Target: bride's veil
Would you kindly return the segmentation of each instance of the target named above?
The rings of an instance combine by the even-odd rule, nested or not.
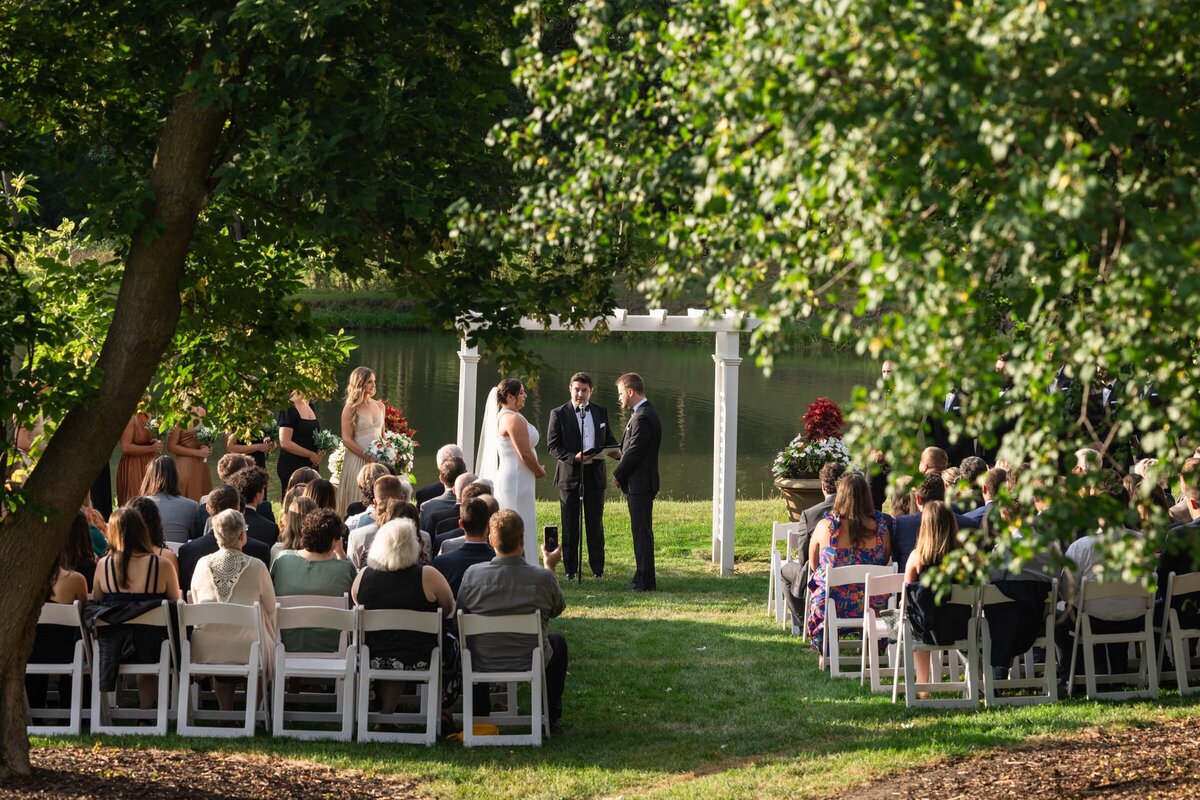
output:
[[[494,386],[490,391],[485,402],[485,406],[479,440],[476,462],[474,471],[478,477],[496,481],[499,471],[498,434],[498,390]]]

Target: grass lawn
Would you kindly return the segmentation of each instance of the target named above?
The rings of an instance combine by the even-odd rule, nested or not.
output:
[[[892,770],[978,749],[1014,744],[1034,735],[1060,736],[1091,725],[1146,724],[1162,717],[1200,714],[1196,701],[1167,692],[1160,703],[1097,704],[1077,699],[1041,707],[978,711],[908,711],[848,680],[833,681],[818,670],[814,653],[765,616],[769,522],[784,515],[782,500],[738,502],[737,575],[725,579],[715,574],[709,561],[711,504],[660,501],[656,507],[658,593],[640,594],[625,589],[633,568],[628,523],[622,506],[612,502],[607,511],[608,575],[565,587],[568,611],[551,625],[568,639],[571,663],[564,702],[567,731],[540,748],[470,749],[444,742],[432,747],[293,742],[265,737],[232,741],[124,736],[104,740],[117,746],[222,749],[308,759],[375,772],[397,772],[422,780],[422,792],[437,798],[550,798],[585,797],[712,798],[815,797]],[[541,522],[557,522],[557,504],[540,503]]]

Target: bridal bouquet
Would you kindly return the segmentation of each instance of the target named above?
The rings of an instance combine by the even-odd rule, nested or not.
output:
[[[367,447],[367,453],[381,463],[390,466],[400,475],[411,473],[414,461],[414,452],[415,444],[410,436],[390,430],[386,430]]]

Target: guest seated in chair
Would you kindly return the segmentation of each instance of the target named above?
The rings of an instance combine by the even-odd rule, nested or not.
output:
[[[528,564],[524,557],[524,522],[516,510],[504,509],[492,516],[489,525],[489,541],[498,556],[489,562],[474,565],[466,570],[458,595],[459,606],[467,613],[490,615],[513,615],[540,612],[543,626],[552,618],[560,615],[565,608],[565,600],[553,570],[561,559],[561,548],[544,555],[545,569]],[[474,667],[484,671],[524,670],[529,668],[531,651],[537,646],[537,637],[525,635],[483,634],[468,641]],[[566,639],[558,632],[546,632],[544,658],[549,717],[552,731],[560,730],[568,655]],[[487,714],[487,685],[476,686],[476,708],[480,714]]]
[[[389,609],[420,611],[440,611],[444,618],[452,618],[455,610],[454,596],[445,578],[431,566],[423,566],[417,561],[420,548],[415,524],[408,518],[386,522],[374,536],[366,556],[366,565],[355,580],[351,593],[354,603],[368,610]],[[437,643],[433,635],[406,631],[374,631],[366,633],[366,643],[370,649],[371,669],[428,670],[431,653]],[[441,644],[442,708],[448,711],[461,694],[461,671],[459,643],[453,634],[444,627]],[[382,714],[393,714],[402,686],[399,681],[383,681],[376,684],[380,689]]]
[[[267,567],[258,559],[242,552],[248,540],[248,529],[243,515],[234,509],[219,512],[212,520],[213,533],[219,546],[218,551],[201,558],[196,566],[191,585],[191,603],[230,603],[249,606],[260,603],[262,625],[260,632],[234,626],[210,625],[196,628],[191,639],[194,659],[206,663],[246,663],[253,641],[261,641],[260,657],[271,673],[276,634],[275,593]],[[216,695],[220,710],[233,710],[234,681],[217,678]]]
[[[904,574],[908,588],[907,615],[912,625],[914,634],[922,643],[933,644],[940,640],[955,641],[959,638],[955,631],[947,630],[966,620],[952,620],[943,618],[933,600],[932,592],[920,585],[921,577],[928,571],[939,567],[956,542],[958,527],[955,516],[942,501],[931,501],[923,505],[917,544],[907,559]],[[918,651],[913,655],[917,683],[928,683],[930,678],[930,655],[928,651]]]
[[[832,509],[817,525],[812,537],[809,556],[810,579],[809,586],[811,594],[808,632],[816,651],[823,654],[827,569],[834,567],[869,564],[886,565],[891,561],[892,519],[875,509],[868,482],[860,472],[848,472],[839,479]],[[839,618],[863,617],[865,608],[865,589],[861,584],[838,587],[833,594]],[[886,597],[872,598],[872,606],[881,612],[886,606]]]
[[[340,540],[344,527],[341,518],[334,509],[321,508],[309,513],[302,522],[300,549],[281,553],[270,568],[276,595],[321,595],[339,597],[349,591],[356,577],[356,570],[350,562],[336,557],[333,542]],[[282,639],[288,651],[319,652],[333,652],[338,649],[339,635],[337,631],[322,629],[295,629],[281,631]]]

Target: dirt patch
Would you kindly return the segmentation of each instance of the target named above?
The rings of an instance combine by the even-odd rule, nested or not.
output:
[[[1200,796],[1200,748],[1197,744],[1200,722],[1193,720],[1166,721],[1152,726],[1087,731],[1064,740],[1047,738],[1015,748],[967,758],[958,758],[919,769],[906,770],[846,792],[842,797],[869,800],[890,800],[894,798],[989,798],[1029,800],[1033,798],[1061,799],[1067,797],[1136,798],[1194,798]]]
[[[35,798],[96,798],[128,800],[218,800],[222,798],[244,798],[248,800],[351,798],[421,798],[414,781],[388,776],[369,776],[357,770],[341,770],[313,763],[250,755],[160,750],[133,750],[98,746],[94,748],[36,748],[31,751],[33,774],[28,778],[0,782],[0,800],[31,800]]]

